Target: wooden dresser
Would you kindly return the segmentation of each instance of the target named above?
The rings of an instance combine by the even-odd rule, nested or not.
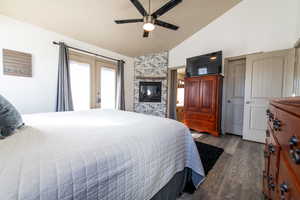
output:
[[[185,87],[184,110],[184,122],[186,126],[197,131],[202,132],[207,132],[213,135],[218,136],[221,130],[221,116],[222,94],[222,86],[223,76],[219,75],[204,75],[201,76],[185,78]]]
[[[287,98],[274,100],[270,102],[269,110],[267,110],[268,126],[266,133],[267,136],[264,153],[265,161],[265,168],[263,172],[263,192],[266,200],[300,200],[300,97],[296,97],[294,98]]]

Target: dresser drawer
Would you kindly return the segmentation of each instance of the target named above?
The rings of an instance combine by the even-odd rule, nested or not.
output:
[[[278,170],[279,165],[280,153],[280,147],[277,141],[274,137],[274,134],[271,128],[268,126],[266,141],[264,152],[265,160],[265,168],[263,174],[263,192],[267,200],[268,199],[276,199],[276,194],[277,194],[276,190],[276,186],[278,177],[279,169]]]
[[[274,130],[274,134],[280,145],[281,145],[282,151],[288,159],[288,161],[291,167],[297,176],[300,177],[300,119],[296,116],[283,111],[278,109],[277,112],[275,121],[276,120],[278,120],[280,124],[279,128],[276,130]]]
[[[264,154],[265,166],[264,164],[265,168],[264,169],[267,175],[269,174],[270,158],[269,148],[268,147],[270,143],[271,145],[270,137],[268,137],[267,136],[265,145],[264,150]]]
[[[265,198],[265,199],[269,199],[270,195],[269,186],[268,187],[269,182],[268,181],[268,175],[266,171],[263,171],[263,194]]]
[[[265,199],[270,199],[270,189],[269,182],[270,184],[269,171],[270,155],[268,146],[269,146],[270,143],[271,145],[271,141],[270,137],[266,137],[266,141],[264,151],[264,156],[265,164],[263,174],[263,192]]]
[[[291,169],[289,167],[286,163],[287,162],[283,155],[281,158],[280,165],[279,169],[278,182],[276,190],[278,191],[278,198],[276,199],[285,200],[299,200],[300,198],[300,191],[299,184],[300,183],[296,182],[295,176],[291,173]]]
[[[211,122],[215,122],[216,120],[216,119],[215,115],[210,114],[206,114],[194,112],[190,112],[188,111],[184,113],[184,118],[190,120],[202,120]]]
[[[269,195],[269,199],[274,200],[276,199],[276,195],[277,193],[276,189],[277,185],[274,171],[270,170],[269,173],[268,177],[267,178],[268,185]]]
[[[269,169],[270,173],[272,173],[274,177],[275,181],[276,183],[277,181],[279,169],[280,151],[281,149],[278,143],[274,137],[274,135],[273,131],[270,131],[270,141],[268,145],[269,159]]]
[[[184,122],[189,128],[197,130],[201,132],[202,131],[204,132],[208,130],[212,130],[214,131],[216,130],[216,126],[215,123],[210,122],[208,121],[202,120],[198,120],[188,119],[184,118]]]

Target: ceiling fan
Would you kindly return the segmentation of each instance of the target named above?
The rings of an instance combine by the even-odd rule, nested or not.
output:
[[[163,6],[154,12],[155,13],[150,14],[151,5],[149,0],[149,8],[148,12],[147,12],[139,1],[140,0],[130,0],[141,14],[144,18],[136,19],[116,20],[115,21],[116,24],[135,23],[143,22],[143,28],[144,30],[143,37],[148,37],[150,32],[154,30],[156,25],[169,29],[173,30],[177,30],[179,27],[175,25],[156,19],[161,16],[182,2],[182,0],[171,0]]]

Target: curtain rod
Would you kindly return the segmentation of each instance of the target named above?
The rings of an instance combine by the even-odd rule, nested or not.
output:
[[[126,61],[117,59],[102,55],[91,52],[90,52],[86,50],[81,49],[70,46],[69,46],[65,44],[66,47],[70,49],[72,49],[86,53],[91,54],[95,56],[100,57],[107,59],[109,59],[115,61],[120,61],[126,63],[124,62]],[[58,45],[59,45],[59,43],[54,41],[53,40],[53,44]]]

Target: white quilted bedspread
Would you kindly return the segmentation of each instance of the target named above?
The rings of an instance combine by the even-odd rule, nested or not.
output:
[[[178,172],[188,167],[193,169],[195,178],[199,180],[204,177],[203,168],[195,145],[188,129],[182,124],[173,120],[122,111],[104,110],[92,110],[88,111],[23,115],[26,126],[10,137],[0,141],[0,200],[65,200],[69,199],[80,200],[149,200]]]

